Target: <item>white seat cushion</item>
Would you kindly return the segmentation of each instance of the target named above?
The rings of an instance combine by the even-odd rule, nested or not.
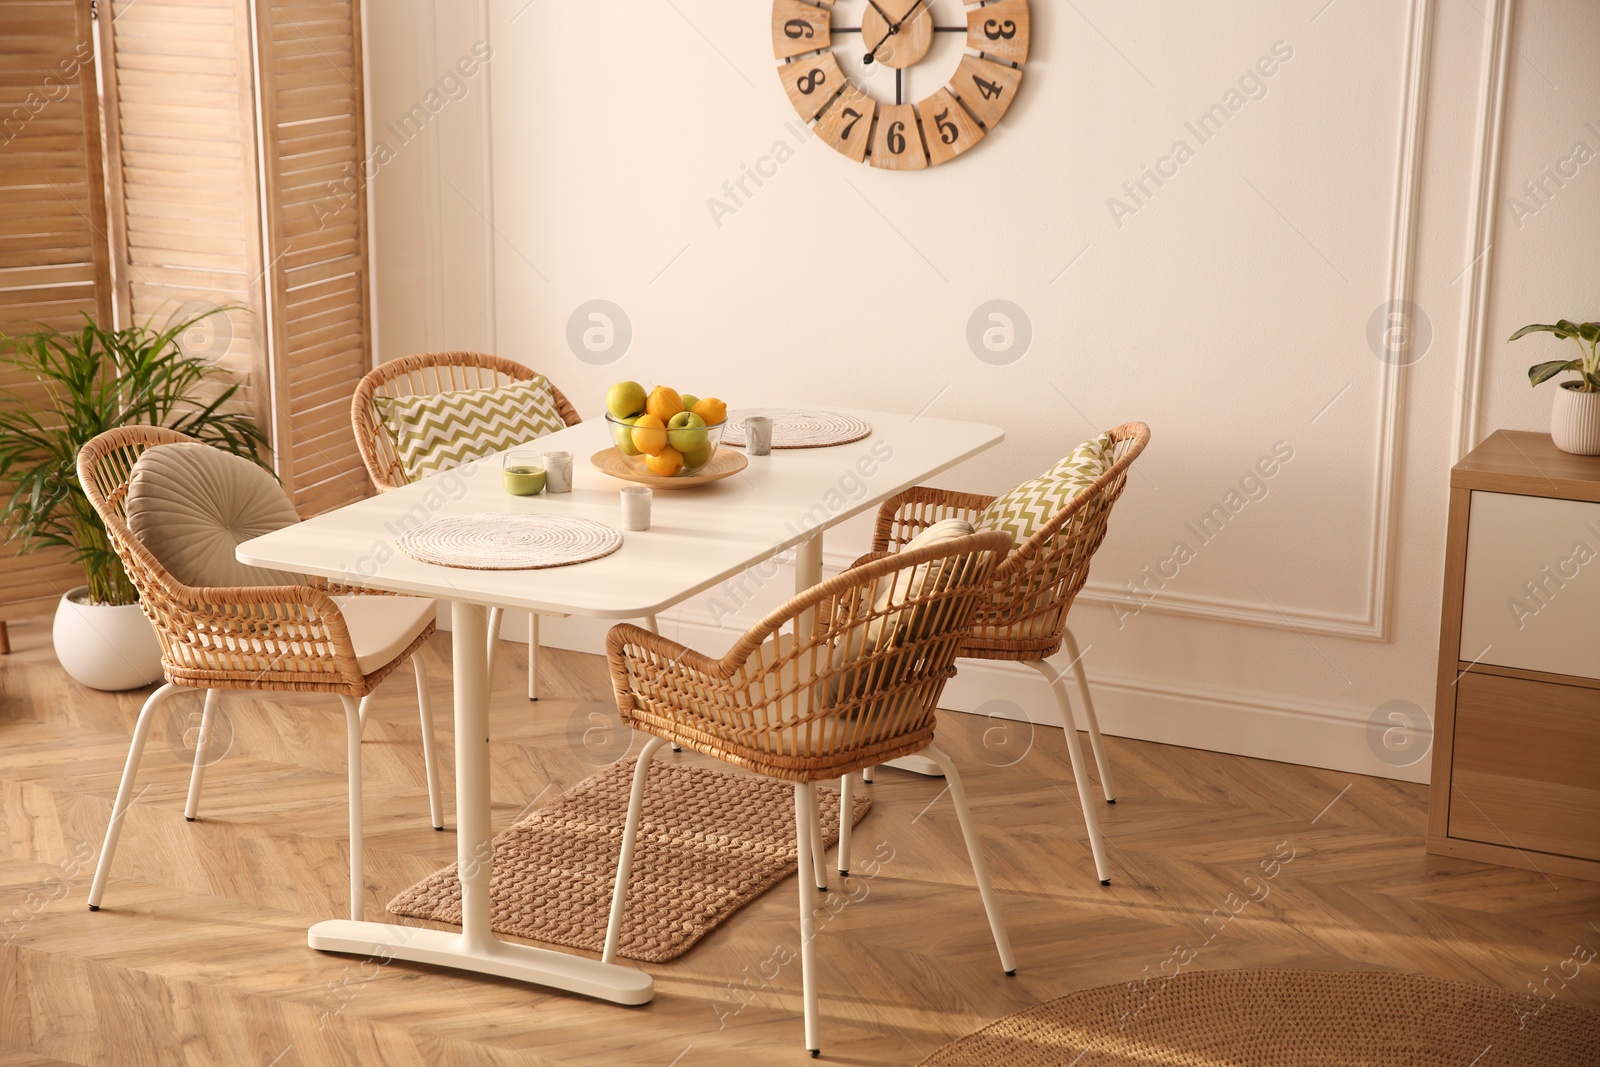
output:
[[[147,448],[131,468],[125,506],[128,528],[173,577],[187,586],[202,588],[304,584],[303,576],[240,563],[235,555],[238,544],[299,522],[299,517],[285,492],[270,473],[248,460],[200,443],[173,443]]]
[[[436,617],[436,600],[406,596],[340,595],[332,597],[346,620],[361,673],[367,676],[395,660]]]

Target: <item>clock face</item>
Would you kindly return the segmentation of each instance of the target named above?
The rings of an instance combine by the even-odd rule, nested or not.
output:
[[[1028,0],[1000,0],[961,8],[956,0],[773,0],[772,39],[780,81],[793,107],[826,143],[853,160],[892,170],[918,170],[956,158],[977,144],[1004,116],[1018,92],[1030,42]],[[940,48],[940,38],[958,35],[963,48],[952,73],[949,47]]]

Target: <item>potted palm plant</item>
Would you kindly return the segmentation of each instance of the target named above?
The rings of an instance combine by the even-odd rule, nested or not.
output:
[[[1548,361],[1529,368],[1530,383],[1535,386],[1565,372],[1576,372],[1578,378],[1560,382],[1552,412],[1551,436],[1556,446],[1564,451],[1580,455],[1600,455],[1600,322],[1577,323],[1562,319],[1553,324],[1530,324],[1519,329],[1508,339],[1513,341],[1531,333],[1542,332],[1554,334],[1559,340],[1573,340],[1580,352],[1579,358]]]
[[[75,460],[83,444],[108,429],[131,424],[166,426],[261,464],[267,439],[248,415],[228,408],[239,388],[236,383],[202,397],[202,382],[212,375],[210,363],[185,354],[177,339],[197,322],[224,309],[215,309],[157,331],[148,325],[109,331],[85,316],[85,325],[73,334],[45,328],[16,338],[0,334],[0,365],[22,373],[41,388],[0,397],[0,483],[11,487],[4,524],[6,538],[24,553],[51,546],[65,547],[82,567],[85,584],[65,593],[58,604],[53,630],[55,653],[70,676],[93,688],[113,691],[141,687],[161,679],[160,650],[152,627],[141,611],[136,593],[78,479]]]

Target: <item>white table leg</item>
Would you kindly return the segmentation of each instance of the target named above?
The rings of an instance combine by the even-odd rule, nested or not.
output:
[[[413,961],[519,980],[625,1005],[645,1004],[653,998],[653,979],[644,972],[551,950],[500,941],[490,930],[490,891],[492,859],[488,746],[487,611],[481,607],[456,601],[452,611],[458,839],[458,862],[462,887],[462,929],[460,933],[380,923],[337,920],[319,922],[310,929],[308,943],[313,949]]]

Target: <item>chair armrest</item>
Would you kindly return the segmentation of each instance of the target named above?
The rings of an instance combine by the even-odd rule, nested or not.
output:
[[[310,585],[199,588],[182,585],[164,574],[155,584],[146,583],[139,602],[156,627],[170,667],[183,674],[201,673],[237,683],[238,688],[257,688],[263,683],[312,683],[365,688],[346,620],[328,592]]]
[[[948,518],[964,518],[972,522],[994,501],[994,496],[960,492],[919,485],[891,497],[880,506],[872,549],[876,554],[896,550],[929,526]]]

